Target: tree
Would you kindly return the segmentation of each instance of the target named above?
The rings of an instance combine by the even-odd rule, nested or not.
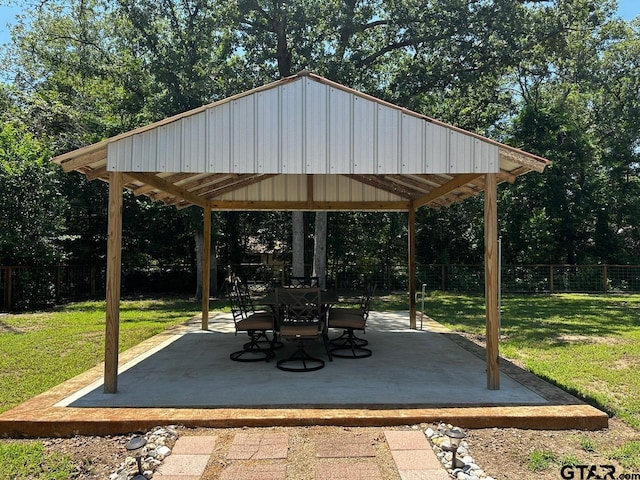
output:
[[[49,147],[29,133],[23,125],[6,122],[0,125],[0,209],[3,213],[0,222],[0,260],[3,265],[31,265],[35,258],[40,266],[55,265],[64,259],[64,253],[60,247],[58,240],[64,231],[63,212],[67,206],[66,199],[59,195],[59,173],[47,165],[50,152]]]
[[[10,98],[17,119],[56,154],[254,87],[306,68],[370,94],[551,158],[555,163],[542,176],[532,175],[500,189],[501,228],[507,256],[514,261],[638,261],[640,251],[638,177],[638,27],[614,19],[614,1],[576,0],[529,1],[515,0],[444,0],[437,2],[395,1],[245,0],[226,2],[213,0],[51,0],[33,3],[30,19],[14,31],[15,47],[4,67],[15,75],[14,90],[3,90],[0,103]],[[180,258],[195,262],[192,250],[202,223],[198,209],[169,212],[148,201],[126,195],[128,221],[151,225],[152,231],[127,234],[127,260],[133,264],[174,261]],[[382,269],[394,262],[404,262],[404,223],[398,214],[331,213],[327,232],[329,258],[346,263],[356,256]],[[419,210],[417,248],[421,261],[477,262],[481,260],[481,203],[477,198],[441,211]],[[66,175],[59,186],[72,205],[67,214],[68,233],[62,244],[70,258],[102,258],[106,217],[94,198],[104,198],[104,186]],[[219,250],[225,260],[243,260],[242,249],[251,235],[282,243],[286,252],[292,247],[287,238],[294,226],[282,212],[262,213],[219,213],[215,218]],[[155,241],[169,236],[175,243]],[[304,233],[304,222],[294,228]]]

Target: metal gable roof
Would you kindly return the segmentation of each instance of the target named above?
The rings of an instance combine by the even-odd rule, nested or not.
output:
[[[435,206],[445,205],[482,191],[484,173],[497,173],[499,181],[513,181],[515,177],[531,170],[542,171],[548,162],[544,159],[374,98],[310,73],[302,72],[296,75],[117,136],[54,158],[66,171],[77,170],[92,178],[107,179],[108,172],[125,172],[126,187],[137,193],[181,207],[193,204],[215,208],[340,209],[403,209],[409,201]]]

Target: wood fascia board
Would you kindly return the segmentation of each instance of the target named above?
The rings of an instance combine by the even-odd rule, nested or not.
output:
[[[508,160],[526,167],[539,173],[543,172],[545,167],[551,163],[549,160],[543,158],[523,151],[516,148],[503,145],[501,145],[499,151],[499,157],[504,156]]]
[[[65,173],[76,170],[82,167],[87,166],[93,163],[96,163],[107,158],[107,149],[100,149],[84,155],[73,157],[65,162],[60,164],[62,168]]]
[[[425,205],[438,198],[449,194],[454,190],[483,176],[485,174],[477,173],[471,173],[469,174],[461,174],[456,176],[448,182],[433,190],[428,194],[418,198],[415,201],[415,208]]]
[[[188,201],[204,208],[207,204],[206,200],[197,196],[185,189],[164,180],[151,173],[130,172],[125,174],[136,180],[152,186],[156,189],[183,198]]]
[[[381,202],[373,201],[369,202],[365,201],[357,202],[323,202],[315,201],[310,203],[306,201],[294,201],[290,202],[276,201],[243,201],[213,200],[209,202],[209,207],[213,210],[233,210],[256,211],[262,210],[273,211],[378,211],[407,211],[409,207],[409,201],[401,201]]]

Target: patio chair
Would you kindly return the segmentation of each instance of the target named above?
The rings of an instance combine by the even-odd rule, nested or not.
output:
[[[277,312],[272,309],[271,311],[265,310],[256,310],[250,292],[247,282],[243,281],[238,277],[235,277],[233,281],[240,297],[240,306],[244,313],[245,318],[251,316],[251,318],[256,319],[263,317],[274,319],[275,315]],[[284,347],[283,343],[277,340],[277,327],[274,331],[272,339],[262,339],[258,341],[258,345],[265,349],[271,348],[274,349],[278,349]]]
[[[343,333],[338,337],[330,340],[332,355],[341,358],[365,358],[372,355],[372,350],[365,348],[368,344],[367,340],[357,337],[354,332],[356,330],[364,332],[376,286],[373,284],[369,284],[357,308],[349,308],[339,307],[331,308],[328,315],[328,328],[343,329]]]
[[[246,299],[243,298],[240,282],[236,281],[238,280],[227,283],[227,292],[231,307],[235,328],[236,335],[240,332],[246,332],[251,340],[243,345],[243,349],[230,353],[230,359],[234,361],[245,362],[267,361],[274,357],[274,352],[276,336],[275,329],[275,318],[272,312],[255,312],[249,311],[246,307]],[[267,331],[273,332],[273,337],[269,338]]]
[[[330,361],[332,360],[326,332],[326,324],[320,288],[276,288],[277,307],[279,311],[279,333],[282,338],[290,340],[296,343],[296,351],[288,358],[277,361],[277,368],[287,371],[300,372],[314,371],[323,368],[325,364],[324,360],[311,356],[305,348],[305,343],[321,338]]]
[[[315,276],[308,277],[306,276],[289,276],[289,283],[290,287],[297,288],[315,288],[319,287],[319,277]]]

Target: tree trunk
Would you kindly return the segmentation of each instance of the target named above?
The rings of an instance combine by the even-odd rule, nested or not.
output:
[[[212,245],[211,253],[210,270],[210,296],[216,297],[218,293],[217,270],[217,259],[215,245]]]
[[[319,279],[319,288],[326,289],[326,276],[327,272],[326,265],[326,250],[327,228],[327,214],[326,210],[321,212],[316,212],[315,217],[314,249],[313,272],[312,276],[317,276]]]
[[[292,275],[301,277],[304,276],[304,223],[303,212],[299,211],[294,211],[292,214]]]

